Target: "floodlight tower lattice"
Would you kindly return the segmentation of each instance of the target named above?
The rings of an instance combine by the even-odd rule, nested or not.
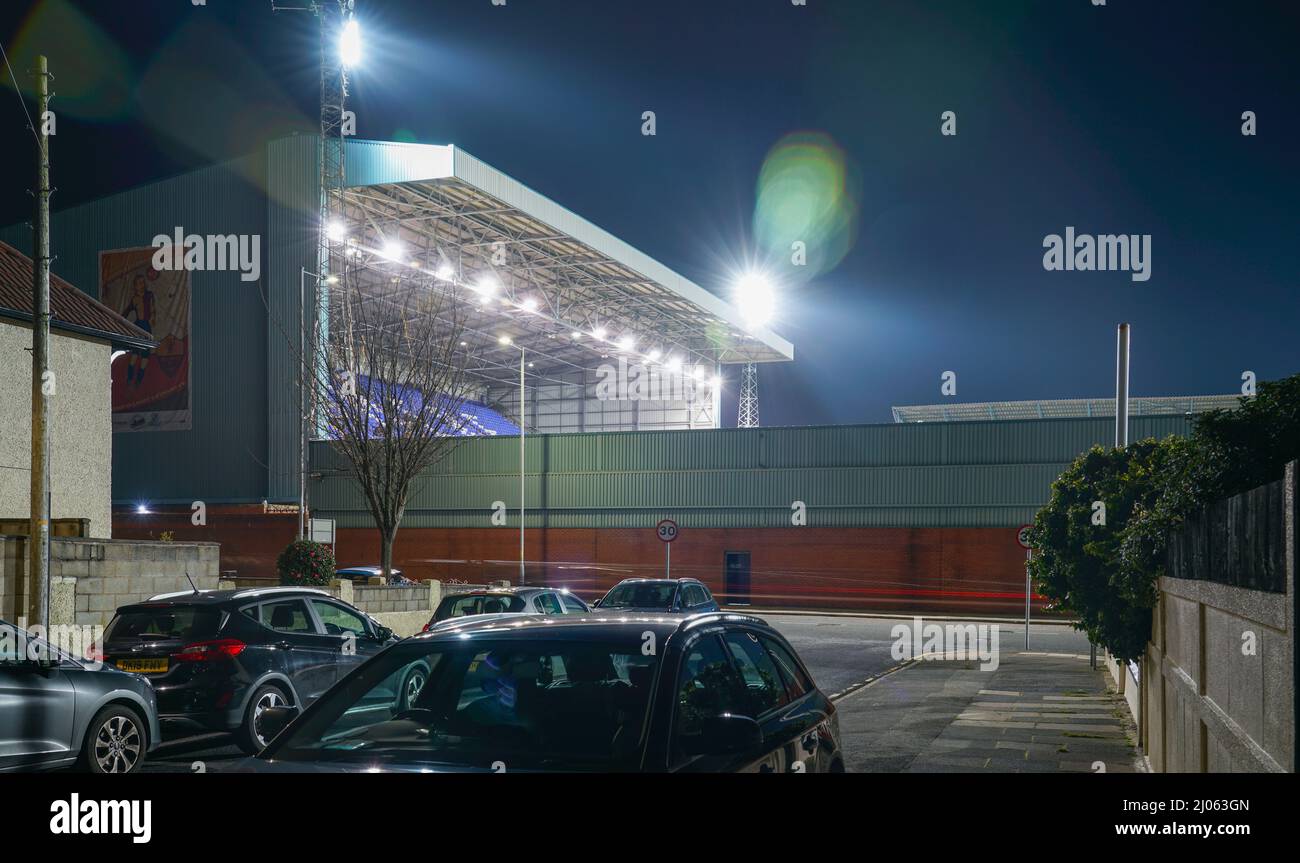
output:
[[[315,324],[313,337],[316,348],[314,357],[304,359],[304,366],[312,364],[315,371],[303,375],[301,386],[309,386],[308,379],[315,381],[323,380],[326,373],[327,356],[324,348],[329,332],[329,281],[331,274],[331,246],[330,227],[339,218],[341,207],[338,197],[345,182],[344,131],[348,90],[347,66],[339,48],[339,39],[345,26],[355,15],[355,0],[314,0],[305,5],[278,4],[272,0],[272,11],[307,11],[317,16],[319,28],[318,52],[319,56],[318,222],[315,262]],[[317,408],[316,387],[311,385],[310,402],[303,420],[305,426],[313,428],[317,436],[324,436],[324,419]],[[300,349],[305,355],[309,350],[308,344],[301,344]],[[306,316],[307,310],[300,307],[299,316]],[[305,455],[300,469],[306,470]]]
[[[751,428],[760,426],[759,415],[758,382],[757,377],[757,364],[752,362],[744,364],[740,391],[737,427],[742,428]]]

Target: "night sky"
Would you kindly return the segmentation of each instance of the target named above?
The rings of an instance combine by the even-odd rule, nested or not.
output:
[[[1297,154],[1300,150],[1300,3],[1243,2],[911,0],[807,0],[591,0],[358,0],[366,57],[352,85],[359,137],[457,144],[721,295],[736,267],[761,259],[783,284],[776,330],[796,346],[796,362],[761,370],[762,419],[765,426],[888,421],[890,405],[940,402],[940,374],[956,371],[959,402],[1113,395],[1114,325],[1132,322],[1134,395],[1237,393],[1244,369],[1268,380],[1300,371],[1300,311]],[[56,209],[257,149],[269,137],[314,128],[318,95],[314,19],[303,13],[271,13],[269,0],[41,0],[3,0],[0,35],[22,85],[37,49],[49,55],[60,122],[52,144]],[[764,257],[755,233],[756,190],[764,160],[779,140],[804,131],[842,151],[851,217],[842,227],[839,264],[815,276]],[[1042,240],[1069,226],[1084,234],[1151,234],[1151,278],[1133,282],[1128,272],[1046,272]],[[29,219],[31,138],[5,69],[0,114],[6,169],[0,179],[0,224]],[[1242,112],[1256,112],[1258,135],[1242,136]],[[642,136],[642,111],[656,113],[657,135]],[[956,112],[956,136],[939,133],[944,111]]]

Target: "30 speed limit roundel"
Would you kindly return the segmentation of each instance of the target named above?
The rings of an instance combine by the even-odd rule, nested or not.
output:
[[[1018,532],[1017,538],[1020,545],[1024,548],[1030,549],[1029,534],[1032,525],[1023,525]]]
[[[660,541],[667,543],[673,542],[679,536],[679,531],[677,523],[669,519],[663,519],[656,526],[656,533]]]

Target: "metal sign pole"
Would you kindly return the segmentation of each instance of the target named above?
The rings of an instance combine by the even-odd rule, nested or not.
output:
[[[1030,638],[1029,634],[1031,613],[1031,587],[1030,568],[1029,564],[1032,559],[1032,548],[1026,550],[1025,585],[1025,650],[1028,651],[1030,644]]]
[[[665,578],[671,578],[671,543],[665,543],[666,553],[666,559]]]

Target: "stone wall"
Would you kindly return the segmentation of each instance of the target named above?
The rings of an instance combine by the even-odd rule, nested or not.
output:
[[[52,587],[56,593],[70,591],[72,597],[71,620],[60,620],[52,603],[51,617],[54,622],[82,625],[107,625],[117,607],[142,600],[159,593],[191,590],[187,572],[199,589],[217,589],[219,573],[219,546],[211,544],[68,539],[52,541],[50,567]]]

